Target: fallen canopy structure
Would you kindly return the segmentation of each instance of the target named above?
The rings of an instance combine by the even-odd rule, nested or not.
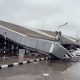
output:
[[[62,37],[58,32],[54,32],[39,30],[30,28],[26,28],[10,23],[4,21],[0,21],[0,35],[5,37],[6,35],[6,38],[12,41],[18,45],[25,47],[27,49],[31,49],[39,53],[50,56],[51,57],[55,56],[56,57],[60,59],[63,59],[70,58],[74,57],[71,52],[70,53],[68,49],[67,51],[67,48],[62,45],[62,43],[65,44],[71,43],[72,44],[77,44],[68,38],[62,35]]]

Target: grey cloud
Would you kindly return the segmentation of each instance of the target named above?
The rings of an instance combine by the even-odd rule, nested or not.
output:
[[[75,34],[72,36],[76,35],[78,28],[79,30],[80,20],[80,8],[79,10],[80,4],[80,0],[0,0],[0,19],[12,22],[13,23],[15,23],[26,27],[27,26],[37,28],[52,30],[55,31],[53,30],[57,30],[57,26],[64,24],[66,22],[67,22],[70,24],[66,26],[61,28],[61,29],[65,34],[69,35],[68,32],[69,31],[71,30],[71,33]],[[79,25],[78,26],[78,27],[75,26]],[[75,29],[75,33],[74,31]]]

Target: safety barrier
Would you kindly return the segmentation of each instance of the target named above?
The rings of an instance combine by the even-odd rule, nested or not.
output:
[[[25,61],[17,63],[8,64],[2,65],[0,65],[0,69],[2,69],[12,67],[20,65],[32,63],[42,61],[49,59],[45,57],[45,58],[36,59],[32,60]]]

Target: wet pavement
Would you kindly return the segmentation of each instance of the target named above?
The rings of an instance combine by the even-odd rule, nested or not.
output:
[[[42,61],[38,63],[25,64],[20,66],[13,67],[0,70],[0,80],[80,80],[80,62],[66,62],[54,60],[55,61]],[[46,74],[48,75],[43,75]]]
[[[0,57],[0,65],[9,64],[21,62],[29,60],[33,60],[38,58],[38,59],[42,57],[29,56],[23,57],[13,56],[11,57],[5,57],[7,58]]]

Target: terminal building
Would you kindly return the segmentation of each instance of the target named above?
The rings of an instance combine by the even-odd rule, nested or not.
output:
[[[23,53],[21,54],[26,53],[24,54],[33,53],[37,53],[45,55],[51,58],[57,57],[56,58],[61,59],[72,58],[76,56],[73,54],[76,50],[80,48],[80,46],[78,42],[76,42],[76,39],[70,37],[62,34],[62,33],[57,31],[53,32],[52,31],[42,30],[30,28],[27,27],[27,28],[17,25],[7,22],[3,21],[0,21],[0,56],[5,56],[3,55],[7,56],[18,55],[19,53]]]

